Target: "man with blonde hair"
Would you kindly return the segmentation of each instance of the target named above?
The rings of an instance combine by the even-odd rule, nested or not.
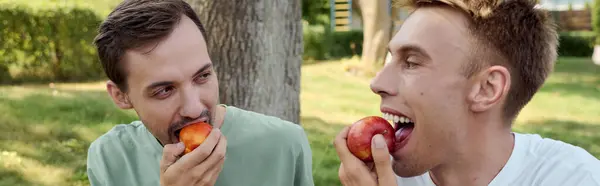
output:
[[[600,162],[584,149],[556,140],[543,138],[535,134],[523,134],[512,132],[511,126],[521,109],[527,104],[542,85],[553,68],[557,55],[558,38],[554,24],[546,11],[536,8],[534,0],[483,0],[479,1],[465,0],[409,0],[398,3],[415,9],[389,43],[389,48],[392,58],[371,82],[371,90],[381,97],[381,111],[386,118],[394,121],[396,130],[396,142],[390,154],[380,134],[373,138],[374,163],[363,163],[349,152],[346,143],[348,128],[343,129],[335,139],[336,148],[341,161],[339,176],[344,185],[371,186],[408,185],[412,186],[439,185],[491,185],[495,186],[518,185],[600,185]]]

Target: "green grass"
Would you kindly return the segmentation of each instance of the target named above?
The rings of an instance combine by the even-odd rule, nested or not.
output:
[[[137,118],[133,112],[120,110],[115,107],[105,92],[102,81],[97,83],[59,84],[56,93],[46,85],[12,86],[0,86],[0,179],[0,185],[89,185],[85,172],[86,151],[91,141],[118,123],[127,123]],[[371,93],[368,86],[370,79],[346,75],[343,71],[343,65],[338,62],[326,62],[307,65],[302,67],[301,123],[306,128],[313,151],[313,173],[316,185],[339,185],[337,174],[339,162],[334,149],[331,144],[334,136],[341,128],[366,115],[378,115],[378,97]],[[515,130],[521,132],[532,132],[581,146],[600,159],[600,89],[600,67],[594,65],[587,59],[563,58],[556,66],[556,71],[532,101],[523,111],[517,121]]]

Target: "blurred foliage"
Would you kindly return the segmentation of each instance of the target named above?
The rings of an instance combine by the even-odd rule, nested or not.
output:
[[[362,51],[363,37],[362,31],[358,30],[339,32],[332,32],[328,25],[312,25],[304,24],[304,52],[303,56],[304,60],[324,60],[337,59],[357,55],[361,55]]]
[[[95,49],[92,43],[96,33],[96,29],[102,20],[97,13],[92,10],[71,6],[57,6],[53,8],[37,8],[16,3],[7,3],[3,1],[0,5],[0,37],[2,41],[0,45],[0,82],[11,83],[49,81],[72,81],[91,80],[102,76],[102,69],[98,61]]]
[[[302,3],[302,10],[303,20],[307,21],[310,25],[325,25],[329,24],[329,15],[330,11],[329,0],[303,0]]]
[[[316,60],[324,60],[339,59],[356,55],[360,55],[362,51],[362,44],[363,36],[362,31],[333,32],[330,27],[330,0],[304,0],[302,5],[303,22],[303,39],[304,50],[303,59],[307,61]]]
[[[597,35],[593,32],[584,31],[586,32],[566,32],[560,33],[559,42],[558,54],[561,56],[573,56],[584,57],[591,56],[593,52],[594,41]]]
[[[339,59],[347,57],[351,57],[356,55],[360,56],[362,53],[363,35],[361,30],[355,30],[344,32],[331,32],[329,25],[312,25],[304,24],[304,52],[303,56],[304,60],[328,60]],[[558,54],[561,56],[588,57],[592,55],[593,51],[594,43],[596,36],[595,32],[584,31],[579,32],[563,32],[559,34],[559,41]]]
[[[17,6],[26,6],[34,10],[51,10],[59,8],[77,8],[90,10],[95,12],[98,16],[102,17],[106,17],[114,7],[124,0],[0,0],[0,5],[2,5],[2,8],[7,8]]]
[[[600,37],[597,36],[600,36],[600,0],[594,0],[594,3],[593,8],[591,12],[592,18],[592,28],[596,36],[595,40],[595,44],[600,44]]]

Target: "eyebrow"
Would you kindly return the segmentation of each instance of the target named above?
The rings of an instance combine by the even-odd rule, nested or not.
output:
[[[407,45],[403,45],[396,51],[399,51],[405,53],[411,51],[413,51],[421,54],[423,57],[430,58],[430,57],[426,51],[423,48],[413,44],[405,44]],[[392,52],[388,47],[388,52],[392,53]]]
[[[199,75],[206,70],[212,67],[212,63],[207,63],[194,73],[192,77],[193,78]]]
[[[174,83],[171,81],[158,81],[160,82],[155,82],[149,85],[146,89],[147,91],[151,91],[153,89],[157,87],[170,85]],[[213,64],[209,63],[203,66],[193,74],[192,78],[196,77],[204,71],[212,67],[212,65]]]

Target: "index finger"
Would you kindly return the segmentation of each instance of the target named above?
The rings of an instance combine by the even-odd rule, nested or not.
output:
[[[344,128],[343,128],[341,132],[337,135],[334,141],[334,145],[339,158],[343,162],[348,161],[352,159],[357,159],[349,150],[347,146],[347,140],[346,142],[347,137],[350,127],[348,126]]]
[[[162,173],[166,172],[167,168],[177,161],[178,158],[180,154],[182,154],[185,148],[181,142],[180,142],[176,144],[168,144],[163,147],[163,154],[160,166],[161,173]]]

